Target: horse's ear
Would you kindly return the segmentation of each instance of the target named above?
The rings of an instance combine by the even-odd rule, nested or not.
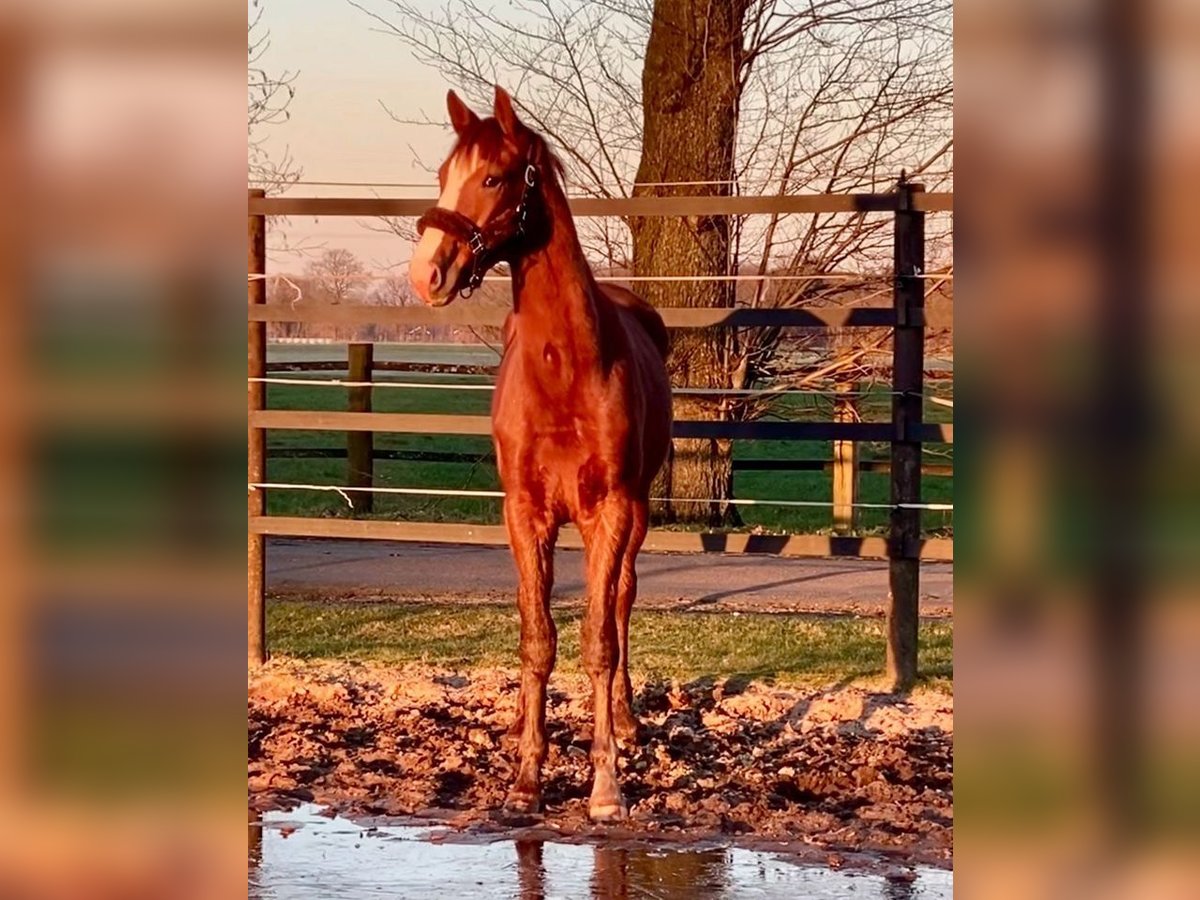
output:
[[[477,116],[458,96],[453,90],[449,90],[447,96],[447,105],[451,122],[457,134],[462,135],[464,131],[478,120]]]
[[[505,134],[511,137],[516,137],[520,124],[516,115],[510,95],[501,86],[495,85],[495,98],[493,115],[497,120]]]

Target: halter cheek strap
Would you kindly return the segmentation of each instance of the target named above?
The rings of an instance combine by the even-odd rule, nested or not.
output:
[[[522,194],[516,207],[496,214],[482,228],[468,217],[456,211],[437,206],[430,207],[417,221],[417,230],[420,235],[427,227],[434,227],[466,243],[471,257],[471,268],[465,285],[460,294],[466,297],[480,286],[487,271],[501,259],[504,249],[525,236],[529,196],[537,181],[537,168],[530,162],[525,167]]]

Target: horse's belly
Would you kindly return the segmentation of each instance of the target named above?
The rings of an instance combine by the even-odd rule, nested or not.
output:
[[[574,519],[594,508],[601,499],[622,485],[626,448],[621,445],[606,446],[603,441],[591,439],[572,426],[532,430],[522,437],[516,446],[509,447],[502,436],[497,435],[497,457],[500,462],[501,481],[507,495],[520,497],[538,507],[555,510],[563,518]]]

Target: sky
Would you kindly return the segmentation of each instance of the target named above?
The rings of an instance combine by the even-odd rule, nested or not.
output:
[[[277,158],[287,150],[302,169],[304,181],[415,182],[429,185],[428,189],[377,189],[381,196],[434,196],[436,177],[419,166],[419,158],[436,166],[451,144],[450,128],[395,123],[381,105],[381,101],[399,117],[446,119],[444,94],[450,85],[435,71],[417,63],[399,38],[379,33],[377,23],[345,0],[265,0],[263,22],[271,32],[271,45],[262,63],[269,72],[298,71],[288,122],[265,128],[266,145]],[[288,244],[310,247],[347,247],[375,270],[408,260],[409,246],[398,237],[371,232],[361,220],[341,218],[315,219],[294,217],[286,225]],[[372,190],[298,185],[288,193],[299,196],[372,196]],[[276,270],[298,271],[310,257],[282,252],[275,241],[270,266]],[[383,10],[386,3],[368,4]]]
[[[303,172],[303,182],[417,183],[426,187],[357,187],[298,184],[288,192],[294,196],[436,196],[435,169],[453,144],[444,103],[449,84],[440,72],[417,61],[402,40],[383,31],[383,26],[348,0],[264,0],[263,24],[270,30],[271,45],[261,64],[269,73],[297,72],[289,121],[264,128],[265,144],[277,159],[288,152]],[[326,248],[348,248],[376,274],[403,274],[412,247],[409,240],[378,230],[379,224],[368,219],[293,217],[273,230],[269,243],[269,270],[277,272],[299,272]],[[389,0],[358,0],[369,9],[396,17]],[[432,10],[445,8],[447,0],[410,0]],[[396,122],[387,110],[399,118],[447,123],[433,126]]]

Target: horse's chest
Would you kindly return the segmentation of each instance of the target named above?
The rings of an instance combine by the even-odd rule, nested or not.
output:
[[[561,346],[552,342],[523,342],[519,348],[511,348],[500,370],[493,408],[493,430],[502,481],[506,489],[536,493],[552,505],[573,509],[590,507],[593,497],[620,480],[628,453],[626,419],[612,395],[618,384],[582,366]]]
[[[496,419],[494,432],[501,469],[500,475],[507,488],[535,485],[548,497],[574,507],[577,496],[581,502],[601,484],[610,482],[617,476],[624,453],[619,443],[614,443],[611,432],[587,416],[562,407],[535,405],[513,419],[502,416]]]
[[[556,466],[566,468],[583,465],[589,457],[607,449],[602,435],[599,430],[585,418],[563,411],[543,409],[531,414],[526,424],[528,429],[521,442],[524,454],[544,466]]]

